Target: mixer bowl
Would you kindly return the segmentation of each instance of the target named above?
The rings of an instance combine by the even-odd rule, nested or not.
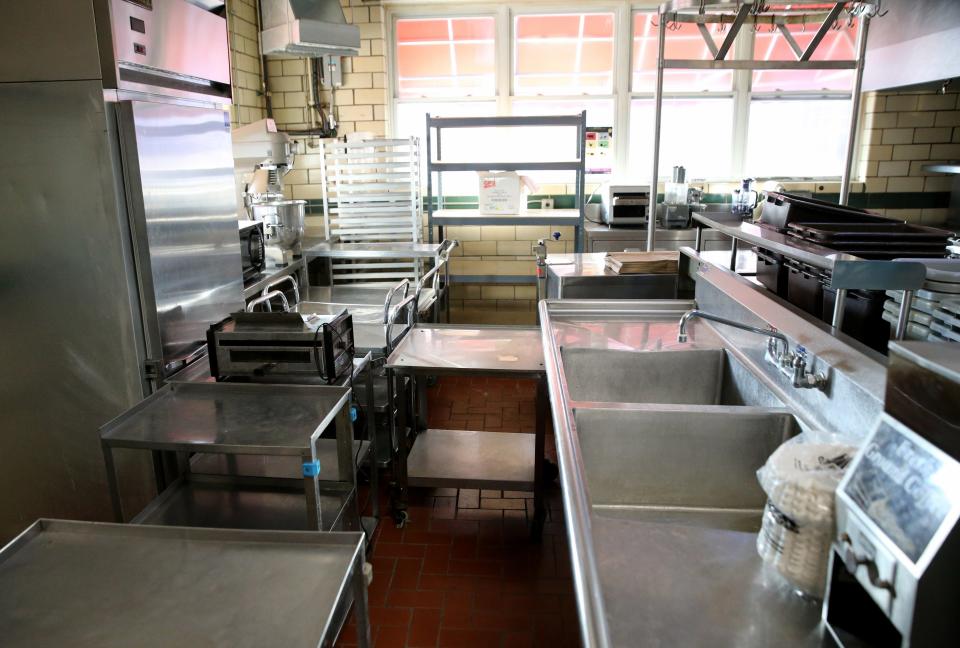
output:
[[[266,243],[287,250],[294,249],[301,240],[304,232],[305,200],[280,200],[255,205],[255,215],[264,221],[266,233]]]

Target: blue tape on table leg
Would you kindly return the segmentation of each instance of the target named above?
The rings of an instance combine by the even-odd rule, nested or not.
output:
[[[321,470],[320,463],[318,460],[310,462],[304,462],[302,465],[302,469],[303,477],[315,477],[319,475]]]

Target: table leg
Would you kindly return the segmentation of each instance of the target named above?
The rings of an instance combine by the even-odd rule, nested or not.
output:
[[[337,415],[335,420],[338,461],[338,473],[339,481],[348,483],[354,491],[353,503],[349,511],[345,511],[344,519],[351,530],[361,529],[358,490],[358,483],[356,471],[353,427],[350,412],[350,406],[348,401]]]
[[[543,528],[546,517],[545,494],[546,486],[545,480],[544,461],[546,423],[548,407],[548,395],[546,377],[542,376],[537,380],[536,399],[535,409],[536,413],[535,431],[534,486],[534,516],[531,533],[534,539],[539,541],[542,536]]]
[[[388,389],[388,409],[392,441],[395,449],[393,453],[393,485],[391,497],[391,505],[397,526],[403,526],[407,519],[407,458],[408,448],[406,426],[408,415],[408,398],[403,384],[403,376],[397,376],[393,371],[388,369],[387,373]],[[395,416],[393,410],[395,401],[399,404]],[[396,399],[395,394],[399,389],[400,397]]]
[[[319,490],[318,476],[303,474],[306,505],[307,528],[323,531],[323,519],[320,501]],[[311,447],[311,452],[302,454],[302,460],[305,465],[316,461],[316,455],[315,448]]]
[[[370,445],[368,454],[370,458],[369,466],[370,472],[370,485],[372,501],[372,514],[378,521],[380,517],[379,486],[379,471],[376,438],[376,406],[374,390],[374,364],[371,356],[369,357],[365,373],[365,377],[367,396],[366,417],[368,441]]]
[[[119,488],[117,475],[113,457],[112,448],[103,443],[101,445],[106,469],[107,479],[112,505],[116,522],[124,523],[122,504],[119,492]]]
[[[352,578],[352,585],[354,592],[354,620],[356,625],[357,639],[359,648],[370,648],[372,644],[369,619],[369,609],[367,595],[367,586],[363,570],[365,551],[360,551],[355,557]]]

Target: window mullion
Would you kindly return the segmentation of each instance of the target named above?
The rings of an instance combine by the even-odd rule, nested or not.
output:
[[[744,177],[746,172],[746,154],[749,123],[750,100],[752,76],[752,70],[735,70],[733,74],[734,104],[734,112],[731,148],[731,170],[736,177]],[[754,47],[754,30],[748,27],[741,30],[735,45],[734,54],[737,59],[746,60],[752,60]]]
[[[622,176],[629,169],[629,157],[628,153],[630,137],[631,87],[633,32],[633,13],[629,4],[622,4],[615,10],[614,63],[614,171]]]
[[[512,71],[514,66],[513,29],[513,21],[511,13],[507,6],[503,5],[497,8],[495,27],[495,42],[496,62],[495,69],[497,96],[497,114],[501,116],[509,116],[512,112]]]

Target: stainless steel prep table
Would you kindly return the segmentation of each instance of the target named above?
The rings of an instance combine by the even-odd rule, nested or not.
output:
[[[403,242],[381,243],[343,243],[324,240],[306,239],[302,245],[302,254],[308,261],[313,258],[369,259],[418,258],[422,259],[435,258],[440,254],[442,243],[417,243]]]
[[[587,221],[585,225],[585,252],[618,252],[627,249],[646,250],[647,232],[645,228],[613,227],[603,224]],[[684,229],[657,229],[655,245],[656,250],[678,250],[682,247],[695,245],[698,230],[693,227]],[[729,250],[731,245],[729,237],[718,231],[702,231],[702,247],[706,250]]]
[[[217,475],[226,470],[241,470],[241,474],[274,477],[280,476],[279,472],[289,470],[296,458],[281,458],[266,456],[246,455],[242,457],[234,457],[229,461],[223,461],[221,456],[207,454],[194,458],[194,470],[215,470]],[[353,400],[369,412],[377,409],[375,398],[375,372],[379,371],[379,366],[374,360],[372,352],[368,352],[362,357],[353,357],[353,374],[342,380],[340,386],[350,385],[354,389]],[[386,465],[379,455],[388,451],[389,443],[384,442],[383,450],[378,449],[378,441],[372,415],[366,418],[367,440],[354,440],[353,456],[358,467],[369,455],[372,467],[374,461]],[[317,441],[317,454],[324,471],[324,480],[349,480],[349,475],[339,475],[338,448],[336,439],[322,438]],[[215,383],[219,381],[211,375],[209,356],[205,355],[177,373],[165,379],[166,383]],[[268,375],[260,378],[239,380],[239,384],[311,384],[324,385],[320,378],[313,378],[318,382],[312,383],[303,376]],[[372,492],[379,492],[379,476],[377,470],[370,470],[370,484]],[[380,519],[379,498],[372,498],[372,514],[375,521]]]
[[[618,274],[607,268],[605,264],[606,252],[599,253],[569,254],[551,254],[546,259],[546,295],[540,298],[553,299],[675,299],[677,289],[677,274]]]
[[[287,276],[293,276],[298,283],[298,285],[302,285],[302,276],[305,272],[306,264],[302,256],[296,259],[290,264],[283,266],[273,266],[267,267],[249,282],[244,286],[244,299],[248,300],[261,294],[268,285]]]
[[[131,521],[142,524],[157,523],[190,526],[307,530],[357,529],[359,523],[353,437],[348,405],[350,392],[348,387],[236,383],[171,383],[101,428],[101,441],[116,520],[125,521],[114,463],[114,449],[121,448],[177,452],[179,477],[166,485],[158,497]],[[277,465],[292,470],[283,477],[238,474],[238,470],[206,472],[210,459],[203,454],[225,455],[222,462],[235,469],[244,462],[242,455],[270,456]],[[331,423],[335,423],[337,478],[328,482],[323,464],[326,446],[318,437]]]
[[[395,378],[411,377],[411,394],[417,394],[416,383],[425,376],[489,376],[528,379],[537,381],[535,435],[519,433],[428,429],[418,435],[410,397],[401,398],[400,431],[410,431],[397,435],[395,427],[391,434],[397,441],[397,489],[394,506],[400,522],[405,521],[407,486],[456,487],[534,491],[535,509],[532,532],[538,538],[544,521],[544,442],[548,400],[540,332],[537,328],[498,326],[469,327],[449,325],[420,326],[416,325],[387,359],[388,385],[392,390],[396,388]]]
[[[408,259],[422,260],[434,259],[434,269],[444,267],[442,283],[438,281],[437,294],[430,294],[425,310],[444,300],[449,283],[449,271],[445,263],[452,249],[459,244],[455,241],[443,241],[439,243],[388,242],[356,243],[344,243],[313,239],[305,242],[303,251],[308,267],[312,260],[321,259],[375,260]],[[310,286],[306,294],[306,301],[314,302],[315,308],[325,302],[331,309],[352,305],[382,305],[390,286],[379,282],[365,283],[362,275],[357,275],[358,282],[335,284],[332,269],[329,273],[329,286]],[[426,289],[425,294],[433,290]]]
[[[0,637],[7,648],[32,647],[40,645],[108,648],[135,645],[149,648],[210,645],[245,647],[271,646],[302,647],[332,646],[353,603],[360,647],[370,646],[367,594],[363,572],[364,542],[362,533],[309,533],[140,526],[40,519],[0,551]]]

